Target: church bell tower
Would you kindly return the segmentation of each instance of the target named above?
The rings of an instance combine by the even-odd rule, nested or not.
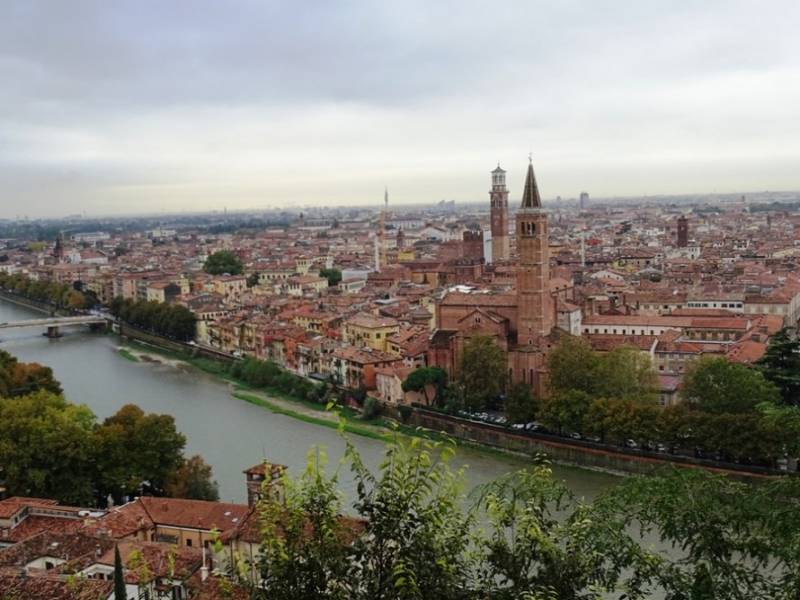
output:
[[[554,317],[553,302],[550,292],[548,225],[547,216],[542,209],[540,195],[530,159],[525,182],[521,207],[516,215],[516,231],[519,260],[516,272],[516,288],[518,308],[517,336],[519,346],[535,345],[538,339],[549,334],[554,326]]]
[[[492,244],[492,262],[509,259],[508,210],[508,197],[509,193],[506,187],[506,172],[499,165],[492,172],[492,188],[490,192],[490,209]]]

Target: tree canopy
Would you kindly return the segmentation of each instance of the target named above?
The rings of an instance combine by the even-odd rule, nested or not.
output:
[[[78,310],[90,308],[97,303],[93,294],[77,288],[72,284],[41,280],[33,280],[22,274],[18,273],[11,275],[0,271],[0,289],[22,296],[28,299],[47,304],[57,309],[69,309]]]
[[[610,597],[642,600],[658,596],[673,599],[750,598],[795,599],[800,588],[800,516],[794,507],[800,495],[800,483],[794,478],[781,478],[759,485],[743,484],[722,476],[686,469],[667,469],[647,477],[632,477],[607,490],[591,503],[575,498],[539,458],[530,468],[500,477],[465,496],[462,472],[450,469],[453,446],[448,442],[396,439],[389,444],[377,473],[369,470],[349,443],[347,455],[356,481],[355,515],[346,518],[338,483],[339,472],[330,477],[324,472],[325,454],[311,450],[306,471],[295,477],[285,475],[286,499],[266,498],[259,506],[262,523],[262,553],[258,569],[263,588],[252,590],[253,597],[274,600],[307,597],[324,599],[385,600],[415,599],[492,600],[542,599],[593,600]]]
[[[427,405],[431,404],[432,400],[436,400],[437,404],[441,404],[443,400],[443,393],[444,389],[447,384],[447,375],[445,371],[439,367],[420,367],[411,372],[402,384],[403,391],[413,391],[423,393]],[[433,391],[433,398],[431,398],[431,391]]]
[[[509,423],[524,423],[532,421],[536,418],[540,408],[540,402],[534,396],[530,385],[523,383],[518,383],[510,387],[505,402],[505,412]]]
[[[232,275],[239,275],[243,273],[244,269],[243,263],[235,253],[229,250],[219,250],[208,257],[203,267],[206,272],[210,274],[219,275],[225,274]]]
[[[585,339],[574,336],[564,336],[559,343],[548,355],[548,385],[551,392],[555,394],[562,391],[577,390],[590,394],[594,394],[597,383],[596,373],[599,360],[598,356],[591,348]]]
[[[737,363],[732,363],[723,358],[703,357],[690,364],[685,373],[681,393],[684,400],[709,413],[739,413],[752,412],[760,403],[779,403],[781,398],[779,389],[762,375],[759,371]]]
[[[626,346],[619,347],[607,353],[595,353],[584,339],[566,335],[548,356],[549,387],[552,394],[568,391],[581,391],[595,398],[605,398],[628,399],[640,401],[652,401],[657,391],[657,377],[651,361],[648,356],[637,348]]]
[[[213,501],[219,501],[219,491],[217,482],[213,480],[212,469],[198,454],[183,460],[180,466],[171,472],[166,482],[164,490],[167,496],[173,497]]]
[[[141,300],[137,301],[117,297],[110,303],[110,312],[115,316],[128,324],[148,330],[160,335],[183,341],[187,341],[194,338],[196,326],[196,316],[190,309],[182,305]]]
[[[337,285],[341,282],[342,278],[342,273],[340,270],[333,268],[324,268],[319,271],[320,277],[326,278],[328,281],[328,285],[332,287]]]
[[[779,388],[784,404],[796,406],[800,406],[800,341],[797,337],[797,330],[793,328],[785,328],[771,337],[767,348],[763,357],[757,362],[757,366],[761,371],[766,379],[774,384]]]
[[[0,351],[0,375],[11,371],[12,377],[2,377],[0,395],[0,464],[4,467],[6,486],[11,495],[46,497],[74,505],[92,505],[103,502],[109,493],[119,502],[125,496],[146,492],[158,495],[170,494],[212,498],[216,496],[216,485],[211,476],[211,470],[200,457],[184,458],[185,436],[178,432],[171,416],[145,413],[135,405],[124,406],[101,424],[87,406],[69,403],[60,393],[61,387],[48,368],[32,363],[22,363],[8,353]]]
[[[458,381],[465,406],[472,409],[478,409],[483,408],[496,402],[501,393],[505,390],[507,381],[507,361],[505,353],[496,343],[492,337],[486,336],[474,336],[464,346],[458,372]]]
[[[649,356],[638,348],[627,346],[622,346],[600,356],[595,369],[596,396],[601,397],[648,402],[654,401],[658,390],[658,383],[657,376]]]

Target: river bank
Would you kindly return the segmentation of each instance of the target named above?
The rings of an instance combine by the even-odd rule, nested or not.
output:
[[[57,313],[58,309],[54,306],[43,303],[8,292],[4,290],[0,290],[0,298],[2,300],[48,316],[53,313]]]
[[[279,391],[258,389],[223,374],[220,369],[206,359],[181,355],[172,351],[136,341],[129,341],[118,347],[118,353],[125,358],[152,364],[162,364],[178,369],[198,369],[228,385],[233,397],[276,414],[280,414],[312,424],[384,442],[389,442],[394,435],[425,438],[434,441],[451,440],[459,446],[490,456],[502,456],[523,460],[532,458],[532,453],[507,450],[449,436],[441,430],[404,424],[399,421],[382,417],[366,420],[356,411],[347,407],[337,407],[333,411],[324,405],[297,398]],[[622,477],[625,473],[599,468],[589,470]],[[581,465],[563,461],[558,464],[582,470]]]
[[[757,480],[786,474],[759,467],[741,468],[683,456],[667,456],[641,449],[636,451],[583,441],[576,441],[550,435],[526,435],[495,425],[471,421],[429,410],[415,409],[408,415],[401,415],[396,407],[385,406],[383,412],[390,417],[365,420],[357,412],[345,407],[332,414],[321,405],[294,397],[274,389],[255,389],[241,381],[232,380],[224,365],[213,359],[195,357],[152,345],[152,350],[169,356],[174,360],[183,361],[234,385],[233,396],[237,398],[289,416],[327,427],[337,427],[354,434],[385,441],[389,431],[436,440],[447,439],[455,441],[459,446],[472,448],[478,452],[501,454],[529,459],[538,456],[546,456],[551,462],[569,467],[621,476],[648,474],[663,467],[698,468],[744,480]]]

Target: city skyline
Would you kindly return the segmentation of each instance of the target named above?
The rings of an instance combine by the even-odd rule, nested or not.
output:
[[[768,13],[744,2],[660,7],[614,4],[613,11],[584,1],[565,4],[509,3],[488,14],[478,3],[406,3],[397,8],[360,3],[298,11],[290,4],[236,4],[236,11],[211,3],[178,5],[81,3],[68,5],[11,2],[0,25],[0,73],[12,83],[0,96],[0,217],[41,217],[80,213],[103,215],[293,207],[300,205],[379,205],[386,184],[394,204],[480,201],[488,193],[487,175],[498,159],[509,172],[511,199],[520,197],[523,162],[532,151],[544,198],[577,197],[581,190],[603,197],[800,189],[800,137],[794,113],[800,96],[800,61],[792,29],[800,8],[785,1]]]

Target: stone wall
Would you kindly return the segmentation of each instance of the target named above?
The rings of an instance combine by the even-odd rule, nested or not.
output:
[[[196,357],[208,358],[222,362],[232,362],[237,359],[229,355],[199,346],[170,339],[138,328],[124,323],[120,323],[114,328],[120,335],[167,350],[190,355]]]
[[[445,433],[456,439],[532,456],[543,453],[555,462],[575,465],[588,468],[628,474],[645,474],[667,465],[682,467],[697,467],[734,476],[741,479],[761,478],[772,475],[786,474],[758,467],[731,468],[708,461],[681,456],[666,456],[651,452],[612,447],[581,440],[572,440],[546,434],[529,435],[499,426],[466,420],[415,407],[406,424]],[[389,415],[400,417],[396,410],[388,410]]]

